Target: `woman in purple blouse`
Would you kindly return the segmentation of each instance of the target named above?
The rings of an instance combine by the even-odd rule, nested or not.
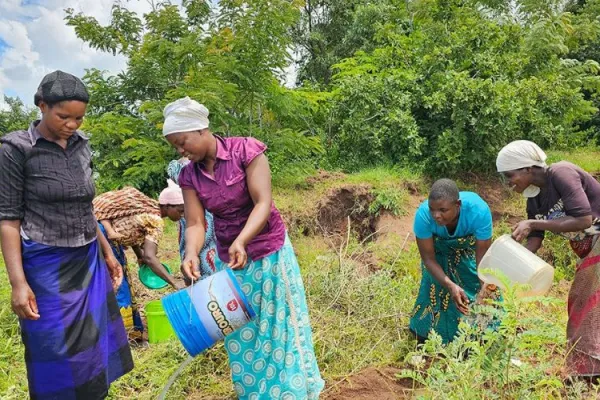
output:
[[[184,196],[187,225],[185,233],[186,246],[182,269],[184,275],[197,280],[200,276],[198,255],[205,241],[204,209],[213,213],[219,259],[218,270],[228,266],[233,269],[245,293],[257,314],[257,318],[243,328],[226,337],[225,343],[229,356],[233,382],[237,395],[245,399],[317,399],[324,385],[316,361],[304,289],[297,260],[282,219],[272,200],[270,168],[265,154],[266,146],[256,139],[244,137],[220,138],[209,130],[208,109],[187,97],[166,105],[164,112],[163,134],[179,153],[193,161],[181,171],[179,180]]]

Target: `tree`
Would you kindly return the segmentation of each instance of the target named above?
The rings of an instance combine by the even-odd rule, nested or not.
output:
[[[404,1],[392,0],[379,0],[366,2],[361,0],[306,0],[302,12],[302,16],[294,30],[296,48],[300,55],[298,77],[298,84],[320,84],[328,86],[334,73],[332,66],[344,59],[353,56],[358,50],[371,51],[378,45],[378,33],[389,29],[399,31],[405,31],[411,27]]]
[[[413,29],[406,33],[382,28],[377,34],[381,43],[371,52],[359,52],[334,66],[337,72],[333,79],[332,129],[327,131],[333,162],[350,169],[383,162],[421,165],[434,174],[489,170],[493,169],[496,152],[509,141],[520,138],[532,139],[544,147],[580,144],[581,127],[599,111],[584,94],[584,90],[599,93],[598,63],[588,60],[580,61],[565,58],[575,41],[573,36],[576,29],[570,14],[544,2],[535,13],[534,2],[522,3],[521,14],[517,19],[501,9],[484,10],[481,3],[443,0],[423,0],[410,3],[414,12]]]
[[[298,169],[309,168],[323,151],[320,140],[320,132],[311,112],[319,106],[320,96],[303,95],[284,88],[280,79],[289,58],[286,48],[291,45],[291,27],[299,16],[298,3],[282,0],[264,0],[248,2],[220,1],[217,9],[211,9],[209,3],[199,0],[184,1],[182,10],[168,3],[159,3],[154,10],[144,16],[143,23],[121,6],[113,6],[113,20],[106,26],[102,26],[93,18],[67,11],[67,24],[74,26],[78,36],[99,50],[117,52],[127,57],[127,70],[115,76],[108,76],[101,71],[89,70],[84,79],[91,92],[90,115],[84,127],[90,133],[98,168],[100,189],[107,190],[129,183],[152,195],[165,186],[164,169],[169,160],[177,156],[161,135],[163,107],[170,101],[187,95],[205,104],[211,113],[211,130],[227,135],[253,135],[264,141],[270,147],[271,165],[276,177]]]
[[[18,130],[26,130],[33,121],[39,118],[39,114],[37,109],[26,107],[20,99],[15,97],[4,96],[4,100],[9,109],[0,111],[0,136]]]

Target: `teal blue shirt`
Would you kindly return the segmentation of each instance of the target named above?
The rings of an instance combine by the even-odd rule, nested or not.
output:
[[[436,223],[429,210],[428,200],[424,201],[419,207],[416,214],[414,224],[414,234],[419,239],[428,239],[435,236],[445,239],[455,238],[474,235],[477,240],[487,240],[492,238],[492,218],[490,209],[488,205],[478,194],[471,192],[460,192],[459,197],[461,201],[461,208],[457,227],[453,235],[449,234],[447,228]]]

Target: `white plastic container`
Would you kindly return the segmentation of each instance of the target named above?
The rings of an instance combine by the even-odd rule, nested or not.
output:
[[[478,269],[479,278],[486,283],[496,285],[506,290],[506,288],[497,276],[490,274],[485,270],[499,271],[505,275],[508,279],[514,283],[526,284],[530,286],[529,290],[519,291],[518,295],[523,297],[530,296],[541,296],[546,294],[549,290],[552,284],[554,275],[554,268],[539,257],[511,238],[511,235],[503,235],[493,242],[481,261]]]

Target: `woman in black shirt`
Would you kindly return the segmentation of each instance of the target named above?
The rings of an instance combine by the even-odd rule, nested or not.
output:
[[[107,396],[110,383],[134,367],[122,319],[118,309],[113,289],[122,277],[122,271],[107,242],[98,230],[92,208],[92,201],[95,192],[91,164],[91,153],[87,138],[79,131],[89,98],[86,88],[78,78],[59,70],[44,77],[33,100],[42,112],[42,120],[33,122],[27,131],[12,132],[0,139],[0,233],[3,255],[12,289],[12,306],[20,321],[27,368],[30,396],[36,399],[101,399]]]

